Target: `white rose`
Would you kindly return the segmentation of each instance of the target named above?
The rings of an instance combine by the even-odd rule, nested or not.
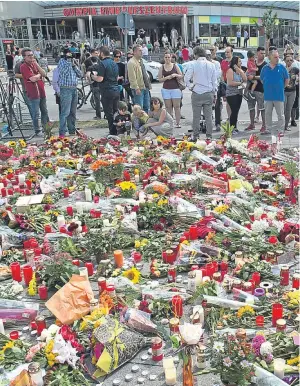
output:
[[[262,356],[266,356],[273,353],[273,348],[271,343],[269,342],[266,342],[262,343],[262,344],[260,348],[260,353]]]
[[[179,327],[179,331],[182,338],[188,345],[195,345],[195,344],[199,343],[201,337],[203,333],[203,331],[201,327],[201,325],[195,325],[188,323],[183,324],[185,325],[180,325]]]

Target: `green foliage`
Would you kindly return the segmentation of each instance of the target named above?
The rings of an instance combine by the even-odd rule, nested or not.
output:
[[[284,167],[287,172],[291,177],[296,178],[299,174],[299,169],[295,161],[289,161],[284,164]]]
[[[51,289],[59,288],[66,284],[70,279],[73,274],[79,274],[78,267],[72,264],[70,260],[63,259],[57,260],[53,259],[49,259],[44,262],[42,268],[38,273],[42,281],[46,282],[46,286]]]
[[[278,19],[277,12],[274,12],[273,14],[273,9],[272,7],[268,9],[267,9],[263,15],[263,17],[261,19],[261,23],[259,26],[256,22],[256,27],[259,28],[263,27],[264,28],[267,39],[270,39],[271,34],[275,32],[277,29],[279,24],[278,23]]]
[[[235,129],[233,125],[231,126],[228,120],[225,124],[221,124],[221,129],[223,130],[224,134],[224,136],[226,140],[232,137],[232,134],[234,130]]]
[[[48,385],[55,386],[86,386],[93,385],[86,378],[84,374],[79,370],[77,369],[73,369],[67,365],[62,365],[64,366],[58,366],[52,373],[52,371],[48,373],[47,377],[49,380]]]

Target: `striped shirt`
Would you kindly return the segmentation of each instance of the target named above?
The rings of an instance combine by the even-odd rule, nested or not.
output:
[[[63,58],[59,60],[58,66],[59,76],[58,83],[59,87],[68,87],[75,88],[77,87],[78,79],[82,77],[83,76],[81,71],[80,71],[78,67],[74,66],[72,66],[72,61],[67,60]]]

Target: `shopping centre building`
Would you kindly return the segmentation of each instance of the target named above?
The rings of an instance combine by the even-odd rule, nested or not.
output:
[[[126,11],[132,15],[135,23],[134,29],[129,33],[136,36],[138,30],[143,28],[152,42],[166,33],[170,37],[171,28],[175,28],[185,41],[189,41],[199,37],[202,43],[214,43],[216,39],[226,36],[228,41],[234,44],[236,40],[236,33],[238,29],[247,30],[250,38],[248,46],[258,46],[264,36],[264,31],[258,27],[261,22],[261,18],[268,7],[272,6],[278,17],[278,25],[274,32],[274,43],[281,47],[285,34],[289,40],[298,45],[299,27],[299,1],[293,1],[163,1],[154,1],[150,3],[139,1],[132,2],[128,1],[77,2],[73,1],[5,1],[0,3],[0,37],[6,39],[14,39],[15,43],[21,46],[34,45],[37,41],[42,39],[55,41],[62,40],[97,40],[107,34],[122,45],[123,37],[122,31],[117,27],[117,16],[121,11]]]

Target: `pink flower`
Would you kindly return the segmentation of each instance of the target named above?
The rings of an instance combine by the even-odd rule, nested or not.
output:
[[[26,358],[25,357],[26,362],[31,362],[36,353],[40,351],[46,344],[41,342],[31,347],[27,353]]]

